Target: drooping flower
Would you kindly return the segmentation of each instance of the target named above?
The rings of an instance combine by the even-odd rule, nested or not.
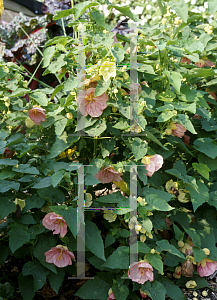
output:
[[[167,192],[173,195],[174,194],[174,190],[178,190],[178,184],[177,182],[173,182],[172,178],[171,181],[170,179],[167,183],[166,181],[165,190],[166,188]]]
[[[32,109],[28,111],[28,115],[31,120],[37,125],[41,125],[41,122],[44,122],[46,120],[46,116],[44,112],[46,110],[37,106],[33,106],[33,108]]]
[[[79,107],[81,114],[85,116],[89,115],[93,117],[99,117],[101,114],[102,116],[103,111],[107,106],[106,102],[108,101],[108,96],[105,92],[101,95],[96,97],[94,97],[95,90],[97,89],[93,88],[89,88],[89,89],[83,91],[79,93],[76,100],[79,105]]]
[[[173,274],[174,278],[178,279],[181,278],[181,273],[182,267],[181,266],[177,266],[175,269],[174,273]]]
[[[191,144],[190,143],[190,137],[188,135],[184,135],[184,143],[187,145]]]
[[[102,75],[104,80],[107,81],[111,77],[115,77],[116,75],[116,66],[115,62],[114,62],[107,61],[103,62],[99,70],[99,74]]]
[[[42,224],[48,229],[53,231],[54,230],[53,234],[61,234],[59,235],[63,238],[66,235],[67,231],[67,223],[66,223],[64,218],[61,216],[53,212],[51,212],[46,215],[42,221]]]
[[[71,259],[75,259],[75,257],[73,253],[69,251],[67,247],[65,246],[59,245],[55,247],[53,247],[48,251],[44,253],[46,257],[46,262],[55,264],[58,267],[63,268],[61,267],[65,267],[68,265],[72,265],[72,263]]]
[[[115,170],[113,166],[108,166],[110,167],[102,168],[95,176],[100,182],[105,183],[109,183],[114,181],[117,182],[122,181],[121,174]]]
[[[183,189],[179,189],[178,191],[179,195],[178,196],[178,200],[183,203],[186,203],[190,201],[186,196],[186,193],[187,191]]]
[[[140,94],[142,92],[142,88],[140,84],[138,83],[139,84],[135,83],[131,83],[133,84],[130,84],[130,93],[129,94],[133,95],[137,94],[137,90],[138,90],[138,94]]]
[[[191,280],[189,281],[185,284],[186,286],[186,288],[190,289],[191,288],[192,289],[196,287],[197,285],[197,283],[195,281]]]
[[[142,298],[147,298],[147,293],[142,291],[140,288],[140,294]]]
[[[166,217],[165,221],[168,228],[170,228],[170,226],[174,223],[169,219],[171,218]]]
[[[141,162],[146,165],[145,168],[147,171],[147,176],[152,177],[152,175],[162,167],[163,163],[163,157],[160,155],[156,154],[152,156],[148,156],[150,155],[144,157]]]
[[[110,288],[108,292],[108,296],[107,300],[109,300],[116,299],[116,298],[113,291],[112,292],[112,288]]]
[[[191,62],[191,60],[186,57],[182,57],[181,62],[182,63],[190,64]]]
[[[12,151],[7,147],[6,146],[4,153],[2,155],[2,159],[8,158],[12,158],[15,153],[15,149],[14,151]]]
[[[200,59],[199,62],[194,63],[197,64],[195,65],[201,68],[205,66],[215,67],[215,63],[214,63],[208,59]]]
[[[204,258],[203,260],[197,263],[197,271],[200,277],[209,276],[213,274],[217,269],[217,261],[214,261],[208,258]]]
[[[193,264],[190,260],[186,260],[182,265],[181,271],[181,275],[187,277],[191,277],[193,276],[194,268]]]
[[[203,117],[201,115],[197,114],[196,114],[191,118],[194,119],[199,119],[199,120]]]
[[[152,281],[154,280],[153,267],[148,263],[144,261],[139,261],[141,262],[134,262],[134,263],[130,265],[128,272],[128,276],[132,281],[137,282],[141,284],[143,284],[147,281],[153,282]]]
[[[177,123],[175,124],[176,128],[174,129],[172,129],[172,134],[173,136],[177,136],[177,137],[181,138],[186,134],[184,133],[188,130],[182,125]]]
[[[117,213],[116,215],[112,210],[104,210],[103,218],[104,217],[109,223],[110,221],[110,223],[115,221],[117,217]]]

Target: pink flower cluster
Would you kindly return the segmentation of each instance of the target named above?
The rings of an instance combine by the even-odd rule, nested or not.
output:
[[[58,267],[64,267],[68,265],[72,265],[71,257],[73,259],[76,259],[75,258],[74,254],[67,249],[67,247],[61,245],[57,245],[59,246],[53,247],[48,251],[44,253],[46,257],[46,262],[55,264]],[[42,224],[48,229],[54,231],[53,234],[59,234],[62,238],[66,235],[67,231],[67,224],[62,216],[59,215],[53,212],[47,214],[42,221]]]

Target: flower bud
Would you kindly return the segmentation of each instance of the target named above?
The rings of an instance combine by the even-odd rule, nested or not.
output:
[[[141,235],[140,238],[140,240],[143,244],[146,240],[146,236],[145,235]]]
[[[172,131],[171,129],[166,129],[165,132],[166,135],[171,135]]]
[[[66,116],[68,119],[73,119],[73,117],[72,113],[67,113]]]
[[[202,296],[205,297],[208,295],[207,291],[204,290],[202,293]]]
[[[166,18],[164,18],[162,19],[162,23],[164,26],[167,20],[166,19]]]
[[[183,247],[184,246],[184,242],[182,241],[178,241],[178,245],[179,247]]]
[[[174,273],[173,274],[174,278],[178,279],[181,278],[181,271],[182,267],[181,266],[177,266],[175,269]]]
[[[36,124],[29,118],[28,117],[25,121],[25,124],[27,128],[31,128]]]
[[[150,252],[150,253],[155,254],[156,251],[153,247]]]
[[[207,248],[203,248],[203,250],[207,256],[210,255],[210,250]]]

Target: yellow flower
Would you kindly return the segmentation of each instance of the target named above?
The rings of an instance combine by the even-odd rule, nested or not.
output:
[[[147,203],[145,199],[146,198],[138,197],[137,200],[141,206],[145,206]]]
[[[183,203],[186,203],[190,201],[185,197],[186,193],[183,192],[183,189],[179,189],[178,191],[179,193],[178,200]]]
[[[175,19],[174,24],[176,25],[180,25],[182,22],[182,20],[180,19]]]
[[[0,0],[0,17],[2,15],[4,8],[3,4],[3,0]]]
[[[68,157],[67,156],[65,151],[64,150],[63,152],[59,154],[60,159]]]
[[[170,129],[173,130],[177,129],[177,127],[175,123],[175,122],[172,121],[169,126],[170,126]]]
[[[113,62],[105,61],[101,66],[99,70],[99,74],[102,75],[104,80],[106,81],[110,79],[110,77],[115,77],[116,75],[116,64]]]
[[[193,288],[197,286],[196,282],[192,280],[188,281],[186,284],[186,288],[189,288],[187,289],[192,288]]]
[[[167,135],[171,135],[172,131],[171,129],[167,128],[165,131],[166,136]]]
[[[118,215],[113,212],[114,211],[109,210],[105,210],[104,213],[103,217],[107,220],[109,221],[107,222],[114,222],[116,220],[117,216]]]
[[[28,117],[25,121],[25,124],[27,128],[31,128],[36,124],[29,118]]]
[[[184,242],[182,241],[178,241],[178,246],[180,247],[184,247]]]
[[[169,179],[168,183],[167,181],[165,187],[168,193],[172,194],[173,196],[173,191],[171,189],[173,188],[177,190],[178,188],[178,183],[177,182],[173,182],[172,178],[170,181]]]
[[[22,212],[23,209],[26,205],[25,200],[20,199],[16,198],[13,202],[17,205],[19,205]]]
[[[143,158],[141,161],[143,164],[150,164],[150,158],[153,156],[148,155],[144,157]]]
[[[123,76],[126,81],[129,77],[129,74],[126,72],[125,73],[124,71]]]
[[[73,147],[72,149],[68,149],[67,151],[67,155],[69,159],[70,159],[76,150],[77,148],[77,146]]]

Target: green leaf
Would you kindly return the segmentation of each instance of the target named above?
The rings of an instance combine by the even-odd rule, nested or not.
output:
[[[116,45],[115,44],[114,48],[111,49],[111,51],[113,55],[113,56],[116,60],[118,64],[122,62],[124,59],[124,57],[125,51],[121,48]]]
[[[173,223],[173,228],[175,233],[175,237],[178,241],[183,239],[184,233],[180,230],[178,226]]]
[[[175,97],[176,99],[176,96],[172,91],[168,90],[166,91],[164,91],[156,95],[156,99],[159,99],[157,100],[168,102],[172,102]]]
[[[199,163],[206,164],[210,170],[211,171],[217,170],[217,158],[215,159],[213,159],[202,153],[200,153],[198,157]]]
[[[153,230],[153,225],[150,219],[145,215],[143,215],[143,219],[144,220],[140,221],[141,226],[142,224],[143,229],[144,229],[149,233],[151,233],[152,228]]]
[[[0,180],[0,192],[3,193],[11,189],[14,189],[18,191],[20,186],[20,183],[14,181]]]
[[[164,2],[165,1],[160,0],[156,1],[158,2],[158,5],[160,9],[162,15],[166,14],[167,10],[166,11],[166,6]]]
[[[71,8],[73,9],[70,9],[58,11],[56,13],[53,17],[53,20],[58,20],[62,18],[66,17],[72,14],[74,14],[75,10],[75,8]]]
[[[107,128],[106,121],[102,119],[100,119],[92,126],[90,126],[92,127],[85,130],[85,131],[88,135],[93,136],[100,136],[106,129]]]
[[[174,116],[174,113],[171,111],[165,111],[161,113],[158,117],[156,121],[157,122],[165,122],[170,119]]]
[[[106,261],[104,253],[104,246],[103,241],[101,236],[101,232],[96,225],[96,224],[90,221],[86,221],[85,224],[85,246],[94,254],[101,259],[105,261]]]
[[[114,5],[110,5],[109,4],[108,9],[114,8],[120,12],[125,16],[129,17],[131,19],[136,22],[137,20],[138,22],[138,19],[136,15],[131,12],[130,7],[123,7]]]
[[[211,158],[214,159],[217,157],[217,142],[214,140],[210,138],[199,138],[194,141],[194,145],[197,150],[203,153],[204,153]]]
[[[129,251],[129,248],[125,246],[120,246],[122,247],[119,247],[108,257],[106,262],[102,265],[105,267],[107,267],[111,269],[128,269],[129,267],[129,253],[122,251],[128,249]]]
[[[95,199],[95,201],[103,203],[120,203],[118,202],[125,200],[123,199],[127,199],[125,197],[121,195],[121,192],[117,191],[119,192],[115,192],[111,194],[99,197],[98,199]]]
[[[137,161],[145,156],[147,152],[148,146],[148,144],[144,141],[141,139],[137,137],[135,137],[132,144],[132,151],[134,155],[136,161]]]
[[[103,139],[102,143],[101,154],[102,152],[102,157],[104,158],[108,155],[110,154],[113,149],[115,145],[116,144],[115,139]]]
[[[65,171],[63,170],[59,170],[59,171],[55,173],[51,176],[51,180],[53,187],[56,187],[62,179],[64,175]]]
[[[50,153],[47,157],[49,159],[54,158],[71,146],[76,142],[78,141],[80,137],[78,136],[67,136],[67,134],[66,132],[62,132],[64,133],[59,137],[56,138],[56,140],[51,148]]]
[[[34,289],[33,279],[32,276],[23,276],[22,272],[21,274],[20,272],[18,278],[19,288],[20,292],[23,299],[24,300],[32,300],[35,294]]]
[[[22,246],[30,241],[30,234],[26,231],[28,231],[28,226],[21,224],[15,223],[14,221],[12,229],[10,230],[8,234],[9,236],[9,246],[12,252],[13,253]]]
[[[20,96],[20,97],[24,96],[24,95],[29,93],[30,92],[32,91],[29,89],[22,88],[18,88],[10,94],[10,97],[16,97]]]
[[[206,179],[209,180],[209,172],[211,171],[207,165],[202,163],[192,163],[193,168],[199,173]]]
[[[160,240],[162,241],[158,241],[155,243],[159,246],[160,250],[161,251],[157,250],[157,251],[161,252],[162,251],[166,251],[170,253],[183,259],[185,259],[185,256],[175,247],[168,242],[168,240]]]
[[[38,259],[43,266],[55,273],[57,273],[56,268],[57,267],[53,264],[48,263],[46,262],[46,258],[44,254],[45,252],[49,251],[52,247],[56,247],[57,244],[56,239],[55,237],[49,234],[49,236],[44,234],[42,236],[42,234],[38,236],[38,238],[36,244],[34,244],[33,248],[33,252],[34,256]]]
[[[201,249],[197,247],[193,247],[193,252],[195,260],[195,262],[199,262],[205,258],[206,256],[205,252]]]
[[[26,199],[26,205],[23,210],[24,213],[33,208],[40,208],[44,205],[45,201],[45,199],[41,198],[37,195],[31,195],[31,196],[29,195]]]
[[[114,125],[113,127],[117,129],[124,130],[130,129],[129,121],[128,121],[124,119],[121,120]]]
[[[54,46],[53,46],[46,48],[43,52],[43,68],[45,68],[49,66],[50,61],[56,50],[56,47]]]
[[[174,1],[169,1],[168,3],[169,7],[170,5],[171,7],[184,22],[187,23],[188,15],[188,7],[184,0],[180,0],[176,1],[176,0]]]
[[[110,288],[111,287],[109,283],[103,280],[97,275],[93,277],[95,278],[93,279],[88,281],[82,285],[78,292],[76,292],[75,296],[77,296],[81,298],[82,299],[87,299],[102,300],[107,300],[108,296],[108,292]]]
[[[105,27],[105,18],[104,14],[103,14],[98,11],[91,11],[90,14],[91,19],[93,19],[96,23],[97,24],[102,27]]]
[[[181,290],[177,285],[175,285],[173,281],[164,276],[159,275],[160,279],[159,279],[160,281],[163,285],[166,290],[167,295],[172,299],[175,300],[179,299],[180,300],[186,300],[186,298],[182,291]]]
[[[153,281],[150,288],[146,289],[147,283],[147,282],[143,285],[142,286],[141,290],[145,292],[147,292],[148,291],[150,296],[152,300],[165,300],[166,291],[164,287],[160,282],[155,280],[154,283]],[[149,287],[149,283],[148,286]]]
[[[42,106],[47,106],[48,102],[49,99],[47,98],[46,94],[45,94],[41,92],[35,92],[29,96],[31,97],[29,98],[33,98],[36,102]]]
[[[114,293],[117,300],[126,300],[129,294],[129,290],[126,285],[123,284],[119,286],[118,285],[114,285],[112,286],[112,290]]]
[[[35,262],[29,261],[26,263],[25,264],[22,269],[22,274],[25,276],[32,275],[33,277],[34,292],[35,292],[41,289],[44,285],[46,281],[46,277],[50,272],[50,271],[40,264],[40,262],[36,260]]]
[[[64,83],[64,90],[65,92],[72,91],[73,88],[77,88],[78,84],[78,78],[76,77],[69,76],[69,77]]]
[[[29,164],[21,164],[16,167],[14,167],[13,166],[12,171],[22,173],[29,174],[38,175],[40,174],[37,168],[29,166],[31,165]]]
[[[182,76],[180,73],[173,71],[164,71],[164,74],[168,76],[170,84],[174,87],[177,92],[180,93],[181,82]]]
[[[198,192],[190,187],[186,187],[186,190],[190,191],[191,199],[191,200],[193,207],[194,211],[196,211],[198,207],[209,200],[209,190],[207,186],[205,184],[198,180],[197,182],[198,188]]]
[[[146,201],[148,204],[147,203],[146,208],[147,210],[151,210],[168,211],[175,209],[169,205],[165,200],[161,198],[156,194],[151,194],[146,197]]]
[[[48,278],[51,288],[56,292],[54,293],[58,294],[58,292],[62,284],[64,279],[65,273],[64,269],[62,269],[58,268],[57,270],[57,274],[51,273],[48,275]]]
[[[145,255],[147,256],[146,257],[148,261],[152,266],[153,267],[158,271],[161,273],[163,273],[163,264],[162,259],[160,255],[156,253],[152,254],[153,253],[149,253]]]
[[[210,14],[214,14],[217,10],[217,0],[208,0],[208,13]]]
[[[42,178],[39,182],[35,184],[32,188],[37,189],[42,189],[46,187],[49,187],[52,183],[51,176],[47,176],[49,177]]]
[[[169,150],[164,146],[163,145],[151,132],[147,131],[146,130],[146,135],[147,139],[152,141],[163,148],[165,150]]]
[[[179,104],[174,104],[174,108],[177,110],[184,111],[188,111],[194,114],[196,113],[196,103],[187,104],[182,102],[177,103]]]
[[[4,166],[14,166],[18,164],[18,160],[13,160],[15,159],[6,158],[8,159],[1,159],[0,162],[0,167],[1,165]]]
[[[57,136],[60,136],[63,132],[66,126],[67,122],[67,118],[64,117],[60,119],[61,120],[56,121],[54,125],[55,127],[55,132]]]
[[[97,97],[101,95],[106,92],[109,86],[110,86],[111,81],[110,79],[106,81],[100,80],[98,81],[94,95],[94,97]]]
[[[76,4],[74,8],[75,8],[75,19],[77,19],[89,8],[93,6],[96,6],[100,4],[98,2],[84,1],[86,2]]]
[[[16,206],[14,202],[11,201],[6,198],[1,197],[0,204],[0,220],[2,220],[6,217],[12,212],[16,210]]]

